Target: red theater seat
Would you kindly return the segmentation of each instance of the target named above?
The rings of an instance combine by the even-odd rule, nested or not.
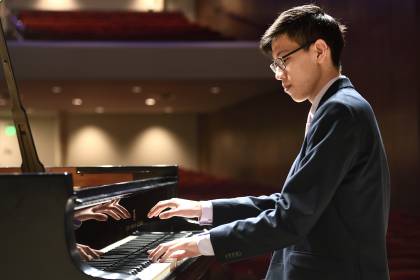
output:
[[[393,280],[419,280],[420,278],[420,269],[416,270],[412,270],[400,271],[390,271],[390,279]]]
[[[23,28],[18,28],[22,32],[25,39],[51,40],[127,40],[131,41],[136,40],[170,41],[177,40],[227,40],[222,35],[205,27],[189,21],[182,13],[178,12],[92,12],[70,11],[22,11],[17,15]]]

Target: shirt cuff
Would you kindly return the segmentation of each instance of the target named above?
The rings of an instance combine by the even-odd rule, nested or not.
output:
[[[198,249],[201,255],[206,256],[214,256],[214,251],[213,247],[211,243],[210,237],[210,233],[208,232],[204,232],[197,235],[193,235],[196,240]]]
[[[211,225],[213,221],[213,210],[212,203],[209,201],[200,201],[202,212],[201,216],[199,219],[199,224],[202,225]]]

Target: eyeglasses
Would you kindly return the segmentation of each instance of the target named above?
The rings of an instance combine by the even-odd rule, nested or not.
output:
[[[311,45],[315,41],[311,41],[291,51],[283,56],[276,58],[273,61],[270,65],[271,70],[276,74],[278,70],[284,71],[286,67],[285,59],[291,55],[302,49],[307,47]]]

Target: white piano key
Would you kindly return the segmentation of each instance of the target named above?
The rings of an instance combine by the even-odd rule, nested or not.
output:
[[[166,262],[160,263],[153,263],[136,275],[138,277],[142,280],[161,280],[165,278],[166,277],[187,259],[179,260],[181,261],[177,261],[174,259],[170,259],[172,260],[167,260]]]
[[[99,250],[103,253],[106,253],[128,242],[137,238],[137,236],[131,235],[132,236],[127,236],[127,237],[116,242],[105,247]]]
[[[176,259],[170,259],[165,262],[161,263],[152,263],[136,275],[139,279],[144,280],[161,280],[165,278],[180,265],[187,259],[179,261],[174,260]],[[100,250],[101,252],[106,253],[115,249],[126,243],[140,237],[136,235],[130,235],[125,238],[120,240],[101,249]],[[161,232],[151,232],[148,234],[157,234],[161,235]],[[187,237],[192,234],[188,232],[185,232]]]
[[[142,280],[161,280],[163,279],[170,274],[172,270],[171,267],[173,264],[170,262],[164,262],[162,263],[153,263],[143,270],[136,275],[138,277]]]

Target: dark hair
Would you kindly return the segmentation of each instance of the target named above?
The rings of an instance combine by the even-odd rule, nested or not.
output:
[[[326,13],[319,7],[310,3],[309,5],[298,6],[283,12],[279,16],[274,22],[266,31],[262,37],[260,43],[260,48],[266,55],[271,55],[272,49],[272,40],[281,35],[285,34],[291,39],[302,45],[315,41],[322,38],[331,49],[331,54],[333,65],[340,69],[340,57],[344,44],[344,34],[346,27],[338,22],[338,21]],[[304,49],[308,50],[309,46]]]

